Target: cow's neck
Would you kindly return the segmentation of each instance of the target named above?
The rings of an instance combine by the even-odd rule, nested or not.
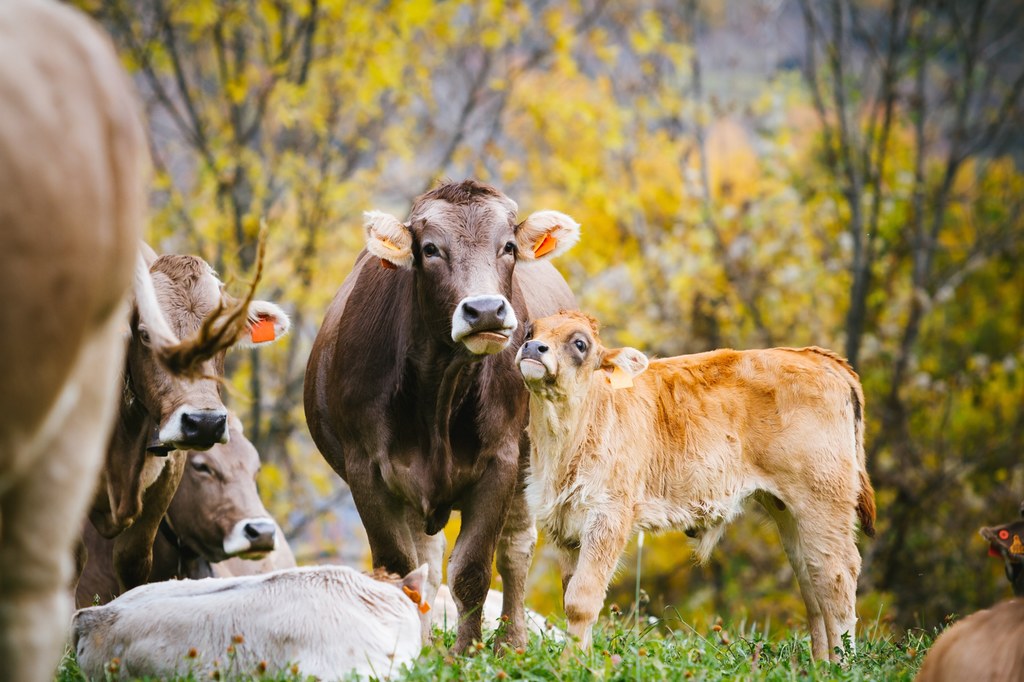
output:
[[[528,428],[531,444],[531,468],[534,478],[540,480],[560,480],[576,469],[585,444],[600,419],[615,418],[611,403],[612,397],[603,387],[597,386],[579,396],[538,395],[530,392],[530,416]]]

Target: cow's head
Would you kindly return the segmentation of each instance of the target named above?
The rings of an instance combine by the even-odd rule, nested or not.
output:
[[[584,395],[594,381],[605,382],[614,388],[626,387],[632,384],[632,379],[647,369],[649,360],[642,352],[630,347],[608,349],[602,346],[598,333],[599,327],[594,317],[578,312],[563,312],[534,321],[527,332],[527,339],[517,354],[516,362],[530,392],[548,398]]]
[[[1024,596],[1024,518],[1010,523],[998,526],[981,528],[979,532],[984,539],[989,542],[989,555],[1003,559],[1006,576],[1013,587],[1014,593],[1019,596]],[[1024,504],[1021,511],[1024,513]]]
[[[274,550],[276,542],[276,525],[259,498],[255,479],[260,467],[259,455],[243,433],[241,423],[235,415],[229,414],[228,421],[230,440],[226,445],[216,445],[205,451],[190,451],[182,480],[168,509],[168,521],[180,541],[195,553],[211,562],[218,562],[237,555],[254,558]]]
[[[163,454],[172,449],[207,449],[217,443],[228,442],[227,413],[220,396],[219,379],[224,373],[224,353],[222,349],[209,355],[199,367],[196,378],[183,377],[170,372],[157,358],[150,335],[149,323],[137,304],[133,309],[127,359],[127,382],[134,399],[139,400],[157,426],[150,446],[151,453]],[[172,333],[183,339],[195,336],[209,315],[226,315],[234,302],[223,290],[223,285],[206,262],[195,256],[165,255],[154,259],[149,269],[158,306]],[[250,301],[247,323],[238,327],[240,334],[220,347],[236,343],[258,345],[271,342],[289,329],[288,316],[275,304],[264,301]]]
[[[475,355],[494,354],[507,347],[519,323],[512,303],[513,273],[516,263],[552,258],[570,249],[579,240],[579,225],[567,215],[554,211],[540,211],[517,223],[517,203],[490,186],[467,180],[443,185],[417,198],[406,222],[374,210],[364,215],[368,251],[379,258],[385,267],[411,269],[415,273],[418,302],[424,321],[437,332]]]

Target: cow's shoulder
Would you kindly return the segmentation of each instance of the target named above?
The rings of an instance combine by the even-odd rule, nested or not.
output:
[[[526,309],[526,319],[532,320],[555,314],[562,310],[577,309],[575,298],[566,281],[555,267],[547,260],[518,265],[515,271],[515,281],[521,291]]]

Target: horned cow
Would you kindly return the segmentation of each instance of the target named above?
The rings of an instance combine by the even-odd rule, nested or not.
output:
[[[230,297],[209,264],[197,255],[150,255],[150,271],[159,307],[175,335],[194,337],[198,348],[193,375],[179,376],[167,370],[153,355],[152,329],[133,307],[127,355],[123,371],[122,395],[98,490],[88,517],[98,534],[114,540],[113,563],[121,591],[147,582],[152,566],[152,548],[160,523],[183,476],[187,450],[205,450],[228,440],[227,411],[221,399],[219,378],[223,376],[225,350],[236,344],[260,346],[272,342],[289,330],[288,316],[273,302]]]
[[[145,138],[130,83],[108,38],[82,13],[61,3],[28,0],[0,3],[0,234],[0,302],[4,311],[0,345],[0,515],[0,655],[5,679],[34,681],[52,679],[71,606],[65,592],[72,574],[72,548],[92,491],[116,407],[118,375],[125,350],[118,338],[143,224],[148,163]]]
[[[703,529],[697,556],[706,559],[729,521],[739,514],[744,500],[753,495],[776,521],[806,604],[814,658],[836,658],[844,633],[854,634],[855,592],[861,561],[854,538],[857,516],[866,534],[873,534],[874,496],[865,468],[862,413],[864,401],[858,378],[848,364],[833,353],[817,348],[740,351],[726,350],[651,361],[635,348],[607,349],[601,345],[596,320],[581,313],[565,313],[534,321],[529,340],[520,348],[516,359],[530,393],[529,433],[532,447],[526,497],[542,528],[559,548],[569,633],[586,649],[612,573],[631,534],[640,529]]]

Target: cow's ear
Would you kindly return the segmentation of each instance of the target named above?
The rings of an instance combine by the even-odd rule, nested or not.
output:
[[[422,613],[426,613],[430,607],[424,594],[427,584],[429,569],[429,565],[425,563],[402,578],[401,587],[402,591],[417,605]]]
[[[241,347],[253,347],[271,343],[275,341],[290,330],[290,321],[288,315],[277,305],[268,301],[254,300],[249,303],[245,335],[239,340],[237,345]]]
[[[617,349],[606,350],[601,359],[601,367],[606,379],[615,389],[632,387],[633,383],[632,379],[645,371],[649,365],[649,359],[640,351],[630,346]]]
[[[413,263],[412,245],[413,239],[410,228],[393,216],[379,211],[366,211],[364,215],[364,226],[366,233],[366,245],[369,252],[379,258],[386,264],[401,268],[411,268]]]
[[[580,225],[568,215],[551,209],[533,213],[524,221],[516,227],[516,238],[520,260],[528,261],[553,258],[567,251],[580,240]]]

